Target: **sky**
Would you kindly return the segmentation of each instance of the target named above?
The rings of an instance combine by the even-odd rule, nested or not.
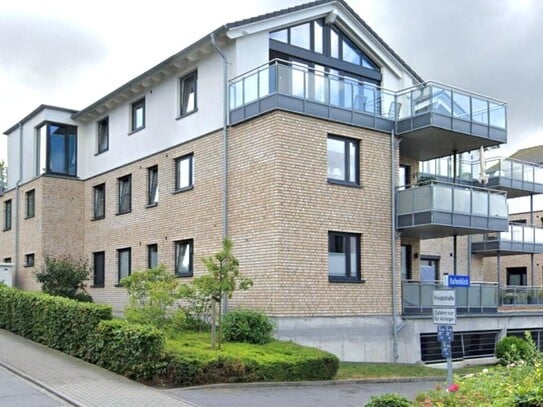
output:
[[[303,0],[216,0],[178,1],[164,0],[120,2],[116,1],[19,0],[0,2],[0,129],[2,133],[41,104],[49,104],[78,110],[84,108],[121,85],[224,24],[303,3]],[[540,42],[543,38],[543,1],[535,0],[346,0],[352,8],[425,80],[434,80],[503,100],[508,104],[508,143],[499,153],[507,157],[518,149],[543,143],[543,77],[540,73],[543,62]],[[6,159],[6,136],[0,135],[0,160]]]

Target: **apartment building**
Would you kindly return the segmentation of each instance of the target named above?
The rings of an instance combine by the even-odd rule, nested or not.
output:
[[[505,102],[424,80],[383,41],[344,0],[321,0],[224,25],[80,111],[42,105],[7,130],[9,167],[6,189],[0,197],[3,225],[0,235],[0,260],[14,265],[17,286],[29,290],[39,289],[32,274],[43,265],[44,257],[67,254],[88,259],[94,272],[88,288],[94,299],[121,311],[128,299],[118,280],[132,272],[162,263],[185,282],[205,272],[199,258],[220,250],[222,236],[230,236],[243,273],[255,282],[250,291],[235,294],[228,307],[247,307],[263,311],[276,320],[277,336],[329,350],[344,360],[413,362],[432,359],[436,335],[427,301],[433,287],[422,284],[432,272],[438,281],[438,258],[424,255],[426,240],[504,232],[508,229],[507,188],[499,184],[471,184],[418,177],[419,163],[505,143],[507,138]],[[456,330],[459,341],[475,348],[485,339],[494,342],[509,329],[542,327],[538,313],[504,314],[497,304],[460,308]],[[481,351],[463,352],[456,358],[482,356]],[[499,286],[492,286],[483,297],[497,296]]]

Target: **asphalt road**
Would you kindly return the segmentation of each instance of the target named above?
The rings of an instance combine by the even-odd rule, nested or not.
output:
[[[361,407],[374,395],[392,392],[403,394],[410,399],[414,399],[415,395],[420,392],[434,389],[437,383],[428,381],[418,381],[416,382],[382,383],[353,383],[306,385],[295,386],[291,385],[266,385],[260,386],[250,385],[207,387],[182,388],[165,390],[169,396],[187,401],[199,407],[332,407]]]
[[[69,405],[30,382],[14,374],[0,366],[0,406],[5,407],[54,407],[67,406]]]

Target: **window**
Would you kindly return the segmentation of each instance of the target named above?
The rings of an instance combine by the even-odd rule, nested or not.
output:
[[[189,240],[184,240],[175,242],[175,274],[178,276],[193,276],[193,239]]]
[[[410,175],[411,171],[410,170],[410,166],[406,165],[400,165],[399,168],[399,172],[398,185],[402,190],[409,186],[410,186]]]
[[[151,244],[147,246],[148,258],[148,268],[154,268],[158,266],[158,245],[156,244]]]
[[[35,190],[30,190],[25,193],[25,205],[26,203],[25,212],[25,218],[31,218],[35,216]]]
[[[12,259],[11,257],[7,257],[3,259],[3,262],[6,263],[11,263]]]
[[[329,232],[328,237],[328,271],[329,281],[360,281],[360,235],[358,234],[335,232]]]
[[[60,124],[47,123],[37,130],[37,141],[36,174],[49,173],[70,176],[77,176],[77,127]]]
[[[327,140],[328,177],[329,182],[339,183],[347,185],[359,185],[359,141],[335,136],[329,136]]]
[[[175,187],[176,191],[179,191],[187,189],[192,188],[193,184],[193,154],[190,154],[176,159],[176,183]]]
[[[440,256],[421,256],[420,263],[420,280],[423,281],[434,282],[439,280],[439,266]]]
[[[109,146],[109,118],[107,117],[97,122],[97,153],[99,154],[104,152],[108,150]]]
[[[118,258],[118,282],[120,283],[121,279],[131,274],[131,248],[126,248],[117,250]]]
[[[401,279],[404,280],[411,280],[412,278],[411,265],[411,245],[401,245]]]
[[[158,202],[159,197],[158,180],[158,166],[155,166],[148,168],[147,173],[148,171],[148,175],[147,182],[148,180],[147,197],[147,203],[149,206],[156,205]]]
[[[4,231],[10,230],[12,225],[12,203],[11,199],[4,202]]]
[[[145,127],[145,99],[143,98],[133,103],[131,107],[131,131],[134,132],[141,129]]]
[[[127,213],[131,211],[131,175],[127,175],[118,179],[118,214]]]
[[[29,254],[25,254],[25,262],[24,266],[27,267],[33,267],[35,263],[35,257],[33,253]]]
[[[101,251],[102,252],[97,252],[93,253],[93,270],[94,274],[93,279],[93,287],[104,287],[105,281],[105,252]]]
[[[516,286],[527,286],[527,267],[506,267],[506,273],[507,285]]]
[[[105,216],[105,184],[101,184],[93,187],[93,219],[103,219]]]
[[[187,75],[180,79],[180,116],[188,114],[196,110],[197,108],[197,73],[196,71]]]

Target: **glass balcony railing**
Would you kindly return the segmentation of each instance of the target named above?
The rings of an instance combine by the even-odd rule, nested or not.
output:
[[[509,307],[512,306],[543,306],[543,287],[514,286],[500,287],[500,305]]]
[[[472,252],[486,253],[493,255],[498,252],[505,255],[511,254],[528,253],[543,253],[543,228],[517,223],[510,223],[507,231],[501,232],[496,232],[474,235],[472,238]]]
[[[0,167],[0,193],[1,193],[7,189],[7,167]]]

